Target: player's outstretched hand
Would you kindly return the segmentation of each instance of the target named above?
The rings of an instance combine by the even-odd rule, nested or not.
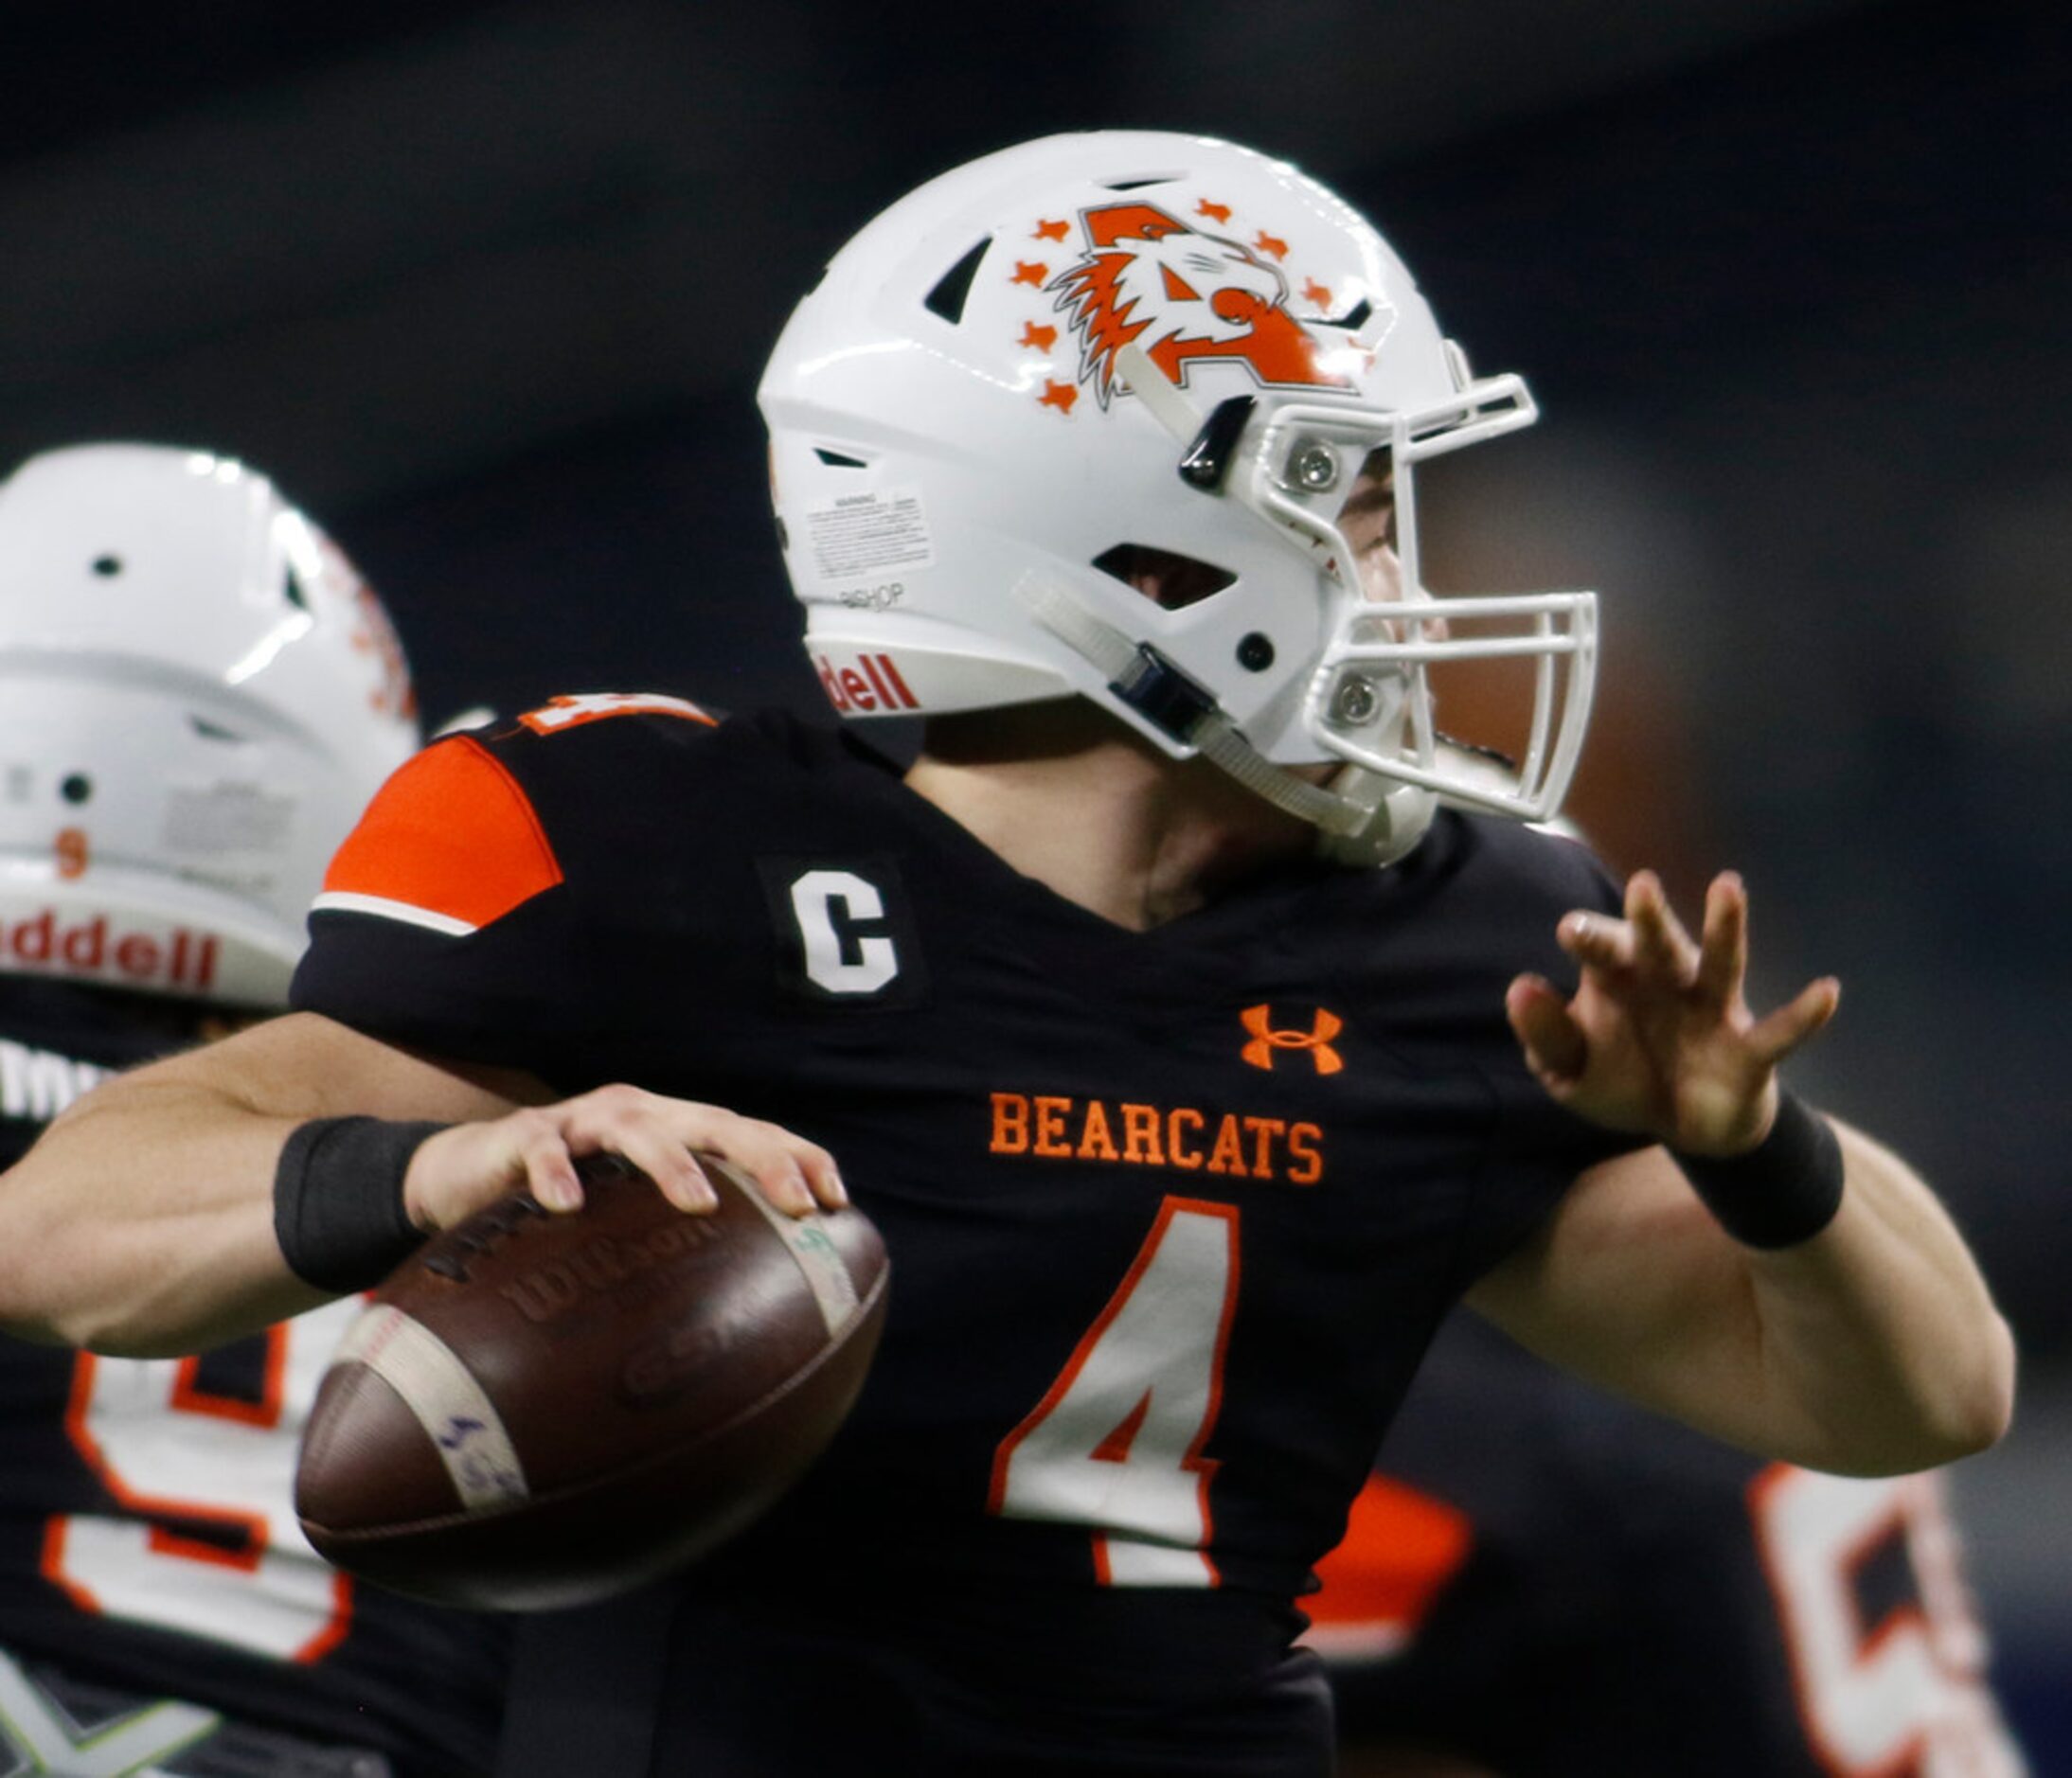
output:
[[[688,1214],[709,1213],[720,1200],[696,1161],[697,1150],[718,1154],[752,1175],[773,1205],[794,1217],[848,1202],[831,1156],[776,1124],[745,1117],[716,1106],[676,1099],[618,1083],[542,1107],[524,1107],[497,1119],[456,1124],[424,1141],[413,1157],[403,1185],[411,1219],[427,1231],[446,1230],[509,1191],[524,1186],[550,1212],[580,1208],[583,1193],[572,1159],[599,1152],[616,1153],[654,1180],[666,1198]]]
[[[1707,887],[1702,937],[1695,943],[1670,908],[1655,874],[1641,870],[1626,885],[1623,918],[1579,910],[1562,917],[1558,941],[1581,968],[1578,991],[1567,999],[1541,976],[1522,975],[1509,987],[1506,1011],[1534,1075],[1557,1101],[1606,1128],[1643,1133],[1693,1155],[1730,1155],[1753,1147],[1768,1132],[1777,1104],[1777,1065],[1827,1023],[1838,1005],[1839,985],[1831,976],[1810,983],[1790,1003],[1758,1020],[1743,995],[1747,955],[1747,895],[1738,875],[1723,873]]]

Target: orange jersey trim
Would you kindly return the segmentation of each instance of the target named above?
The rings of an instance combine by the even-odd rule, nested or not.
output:
[[[1315,1567],[1322,1590],[1301,1602],[1313,1626],[1305,1641],[1332,1655],[1386,1655],[1413,1639],[1431,1609],[1470,1556],[1474,1540],[1469,1517],[1452,1504],[1384,1476],[1373,1475],[1351,1505],[1345,1539]]]
[[[373,913],[458,934],[476,931],[564,880],[561,867],[528,798],[506,768],[473,738],[462,735],[436,744],[407,761],[385,784],[331,861],[316,908]]]
[[[689,700],[660,693],[594,693],[552,696],[545,704],[521,715],[518,721],[539,735],[550,735],[605,719],[643,714],[670,716],[715,727],[719,720]]]

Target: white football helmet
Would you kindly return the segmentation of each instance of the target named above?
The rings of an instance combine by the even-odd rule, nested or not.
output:
[[[170,448],[115,443],[58,450],[31,458],[0,486],[0,970],[64,975],[127,988],[255,1007],[281,1005],[305,940],[304,917],[330,854],[379,784],[420,741],[407,664],[381,605],[340,551],[264,477],[227,458]]]
[[[1342,857],[1398,858],[1424,832],[1438,794],[1530,820],[1553,814],[1576,765],[1595,679],[1595,595],[1579,592],[1438,599],[1420,581],[1412,467],[1423,459],[1530,423],[1537,411],[1517,377],[1473,378],[1387,243],[1348,204],[1291,167],[1224,142],[1171,133],[1103,132],[1044,138],[984,157],[924,185],[870,222],[838,253],[782,333],[761,384],[780,533],[814,668],[836,709],[852,718],[949,712],[1081,694],[1113,712],[1175,757],[1203,753],[1257,792],[1315,823]],[[1525,760],[1500,779],[1456,772],[1435,730],[1427,666],[1492,655],[1533,659],[1536,702]],[[1339,513],[1377,451],[1392,464],[1402,596],[1381,605],[1365,597]],[[1198,596],[1157,603],[1123,578],[1131,564],[1179,557]],[[1336,763],[1326,784],[1282,767]]]

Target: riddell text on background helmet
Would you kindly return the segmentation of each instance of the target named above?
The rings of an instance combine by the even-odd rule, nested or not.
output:
[[[0,971],[62,975],[109,986],[252,1007],[279,1006],[305,942],[304,918],[330,855],[380,783],[420,742],[408,667],[381,605],[340,551],[263,476],[228,458],[167,447],[106,443],[35,455],[0,485]]]
[[[1164,133],[1094,132],[1024,143],[943,174],[897,203],[842,247],[782,332],[759,392],[771,436],[773,489],[788,572],[805,608],[811,661],[837,711],[855,718],[989,708],[1078,693],[1112,711],[1173,756],[1206,756],[1261,796],[1313,822],[1339,856],[1384,862],[1415,845],[1438,796],[1531,820],[1552,816],[1574,773],[1595,682],[1596,596],[1581,592],[1437,598],[1420,579],[1413,467],[1424,459],[1531,423],[1537,412],[1518,377],[1474,378],[1385,240],[1344,202],[1291,167],[1225,142]],[[1428,666],[1493,656],[1531,661],[1534,702],[1523,763],[1498,773],[1445,746],[1434,725]],[[1381,605],[1364,597],[1338,515],[1378,451],[1393,470],[1402,596]],[[1177,559],[1199,595],[1174,608],[1145,596],[1126,578],[1132,563]],[[1337,764],[1322,786],[1282,767]]]

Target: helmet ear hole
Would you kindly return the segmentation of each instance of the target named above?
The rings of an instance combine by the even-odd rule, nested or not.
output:
[[[1093,560],[1092,566],[1143,593],[1163,609],[1176,610],[1196,604],[1233,585],[1238,578],[1234,573],[1179,553],[1139,543],[1130,542],[1114,545]]]

